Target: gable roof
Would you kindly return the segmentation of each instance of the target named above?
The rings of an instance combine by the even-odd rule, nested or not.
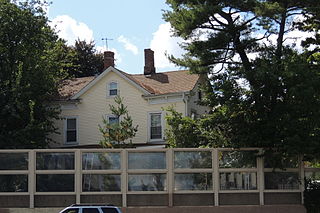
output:
[[[171,93],[186,92],[190,91],[194,88],[196,84],[199,79],[199,75],[195,74],[191,74],[186,69],[182,71],[173,71],[167,72],[157,73],[147,76],[143,74],[130,74],[124,73],[127,77],[134,81],[152,94],[159,95]]]
[[[103,78],[106,74],[110,72],[114,72],[135,86],[139,89],[146,95],[160,95],[172,93],[186,92],[190,91],[194,88],[196,84],[199,79],[199,75],[195,74],[190,74],[188,70],[177,71],[173,71],[157,73],[147,76],[143,74],[129,74],[119,70],[112,67],[110,67],[107,69],[97,77],[92,76],[88,77],[77,78],[65,80],[61,82],[59,89],[59,99],[61,100],[76,99],[84,93],[94,85],[98,81]]]
[[[68,79],[61,81],[61,83],[59,85],[58,92],[59,96],[58,99],[63,100],[67,100],[69,99],[76,94],[89,83],[95,79],[94,75],[89,77],[85,77]]]

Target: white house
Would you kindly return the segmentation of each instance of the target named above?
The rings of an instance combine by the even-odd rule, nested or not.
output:
[[[208,108],[197,104],[201,95],[199,88],[200,82],[207,79],[195,74],[190,74],[185,70],[156,73],[154,63],[154,52],[150,49],[145,49],[145,59],[144,74],[129,74],[114,67],[114,53],[109,51],[104,53],[105,70],[100,75],[96,76],[70,79],[62,82],[59,92],[59,99],[56,103],[60,104],[62,120],[57,120],[56,123],[60,133],[52,135],[52,139],[57,142],[52,146],[97,146],[102,137],[97,125],[102,124],[103,117],[107,118],[109,122],[117,122],[117,119],[111,113],[109,109],[109,104],[113,105],[115,96],[120,95],[123,99],[133,120],[134,125],[138,125],[138,132],[132,142],[138,146],[161,145],[165,145],[165,137],[164,132],[165,126],[165,113],[164,109],[171,105],[173,105],[177,111],[182,113],[186,116],[196,116],[207,112]]]

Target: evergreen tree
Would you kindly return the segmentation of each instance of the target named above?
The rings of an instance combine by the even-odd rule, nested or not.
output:
[[[319,32],[318,28],[320,1],[274,0],[270,1],[254,0],[239,1],[235,0],[167,0],[171,10],[165,12],[164,17],[173,27],[175,35],[188,40],[183,46],[187,53],[181,58],[170,57],[172,61],[181,66],[189,67],[192,72],[199,73],[205,73],[210,76],[211,84],[206,90],[207,96],[203,103],[213,107],[210,123],[212,127],[219,126],[222,137],[226,139],[225,146],[240,147],[262,147],[267,148],[291,155],[302,154],[314,157],[319,157],[320,139],[320,110],[319,61],[316,57],[319,53],[318,46],[310,52],[304,49],[298,51],[294,43],[290,46],[285,44],[287,34],[295,30],[307,30],[314,33],[313,37],[306,39],[305,45],[311,44],[318,45]]]
[[[116,121],[117,122],[111,123],[108,122],[110,121],[103,117],[103,126],[99,125],[99,129],[102,134],[103,138],[100,142],[101,146],[110,148],[115,147],[117,148],[122,147],[122,148],[127,147],[132,147],[132,143],[131,139],[135,136],[138,130],[138,126],[133,126],[133,121],[131,117],[128,112],[127,107],[123,104],[123,100],[120,96],[116,96],[114,99],[116,106],[112,105],[109,105],[109,108]],[[128,145],[125,142],[126,140],[130,140]]]

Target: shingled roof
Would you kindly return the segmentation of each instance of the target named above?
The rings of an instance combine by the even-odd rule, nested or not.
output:
[[[156,73],[151,75],[137,74],[129,74],[122,71],[116,70],[118,71],[132,81],[153,95],[160,95],[172,93],[185,92],[191,91],[195,86],[200,76],[196,74],[190,74],[187,70],[179,71],[175,71]],[[64,80],[61,84],[59,91],[60,99],[65,100],[69,99],[76,94],[93,80],[96,78],[92,76],[93,77],[87,77]]]
[[[96,77],[92,76],[91,76],[89,77],[75,78],[64,80],[61,82],[58,89],[59,97],[58,99],[63,100],[67,100],[71,98],[72,96],[76,94]]]
[[[122,72],[122,73],[142,87],[146,90],[155,95],[159,95],[171,93],[184,92],[191,91],[194,87],[200,76],[195,74],[191,74],[186,70],[182,71],[177,71],[165,72],[153,74],[148,76],[143,74],[129,74]]]

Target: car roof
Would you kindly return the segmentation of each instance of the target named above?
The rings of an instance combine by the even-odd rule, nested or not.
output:
[[[90,204],[73,204],[68,207],[84,207],[82,206],[91,207],[96,207],[98,206],[105,207],[118,208],[112,204],[94,204],[88,203]]]

